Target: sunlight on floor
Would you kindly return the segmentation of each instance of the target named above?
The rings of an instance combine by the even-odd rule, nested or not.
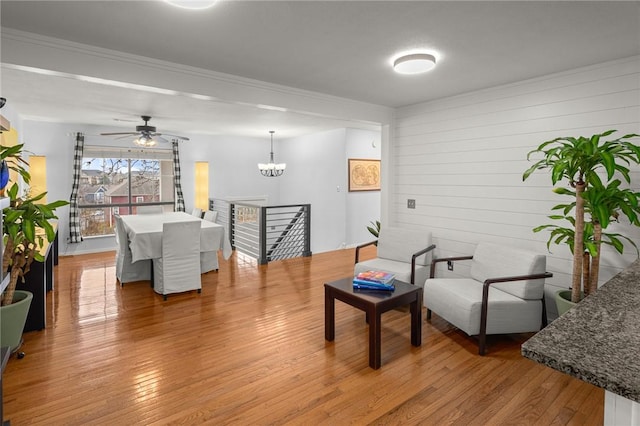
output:
[[[107,280],[106,277],[115,277],[115,267],[99,267],[92,269],[84,269],[81,274],[77,297],[80,302],[78,305],[78,320],[79,324],[86,324],[99,322],[109,320],[117,317],[119,312],[118,299],[122,296],[117,287],[111,279]]]

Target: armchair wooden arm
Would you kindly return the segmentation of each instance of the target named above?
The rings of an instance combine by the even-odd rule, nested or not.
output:
[[[355,263],[356,265],[359,261],[359,253],[360,249],[361,249],[368,246],[373,245],[377,243],[377,240],[376,240],[374,241],[373,241],[361,244],[356,247],[355,256]]]
[[[545,272],[545,273],[517,276],[493,278],[486,279],[483,284],[483,290],[481,312],[481,318],[479,340],[479,355],[485,355],[487,322],[488,308],[488,298],[490,285],[497,283],[503,283],[537,279],[544,279],[552,277],[553,273]],[[547,323],[546,306],[544,292],[541,299],[542,305],[542,328],[546,327]]]
[[[469,260],[473,259],[473,258],[472,254],[468,256],[448,257],[444,258],[433,259],[431,263],[430,276],[430,278],[435,278],[435,271],[436,263],[447,261]]]
[[[417,252],[412,255],[411,264],[411,280],[410,278],[411,284],[415,284],[415,269],[416,259],[420,256],[426,253],[435,249],[435,244],[433,244]]]

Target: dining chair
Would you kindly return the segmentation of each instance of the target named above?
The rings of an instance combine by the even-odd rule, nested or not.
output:
[[[151,277],[151,260],[141,260],[136,262],[132,262],[132,254],[129,246],[127,233],[123,223],[122,219],[119,215],[115,215],[115,234],[117,246],[116,255],[116,277],[122,287],[125,283],[139,281],[148,281]]]
[[[203,219],[211,222],[215,223],[217,218],[218,213],[219,212],[215,211],[208,210],[204,212],[204,214]]]
[[[159,205],[156,205],[152,206],[137,206],[136,209],[137,214],[162,214],[163,212],[163,207]]]
[[[203,210],[199,208],[194,208],[192,211],[191,215],[199,218],[202,218]]]
[[[205,273],[219,269],[218,255],[217,251],[212,251],[208,252],[200,252],[200,265],[201,273]],[[206,210],[202,219],[210,222],[215,223],[217,216],[218,212],[216,211]]]
[[[163,224],[162,243],[162,257],[153,260],[154,274],[154,290],[158,293],[163,295],[165,301],[168,294],[196,290],[201,293],[200,256],[200,243],[201,221],[192,221],[183,222],[172,222]]]
[[[470,336],[478,336],[479,354],[484,356],[486,345],[486,336],[490,334],[503,334],[536,332],[547,325],[547,320],[544,293],[545,278],[552,277],[551,273],[546,272],[546,255],[513,247],[489,243],[479,243],[476,248],[473,255],[433,259],[429,279],[425,281],[423,302],[427,310],[427,320],[431,319],[432,311],[445,320]],[[470,261],[469,277],[435,278],[436,263],[449,261]]]

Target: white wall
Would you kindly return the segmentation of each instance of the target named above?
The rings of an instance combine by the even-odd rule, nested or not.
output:
[[[364,191],[362,192],[348,192],[346,199],[347,222],[349,226],[347,229],[346,242],[348,246],[353,246],[376,239],[366,228],[372,221],[381,220],[381,196],[380,191]],[[347,159],[352,158],[381,159],[381,136],[379,132],[369,132],[352,129],[347,129],[346,134],[346,155]],[[346,161],[344,166],[347,167]]]
[[[311,203],[311,249],[314,253],[339,249],[372,239],[366,230],[366,224],[371,220],[378,219],[380,210],[380,192],[354,193],[348,192],[347,170],[348,158],[380,158],[380,133],[354,129],[339,129],[290,139],[282,143],[281,155],[276,151],[276,161],[287,162],[287,170],[281,178],[280,197],[280,204],[299,203]],[[377,147],[371,146],[374,141]]]
[[[0,109],[0,114],[7,119],[10,123],[12,129],[15,128],[20,133],[22,129],[22,121],[17,111],[13,107],[10,100],[7,100],[5,106]]]
[[[627,133],[640,133],[640,57],[624,59],[400,109],[397,113],[389,160],[392,165],[391,180],[388,184],[391,220],[400,226],[432,229],[438,257],[471,254],[477,242],[488,241],[546,252],[547,233],[532,233],[532,228],[549,222],[550,207],[564,200],[551,192],[549,173],[539,171],[523,183],[522,174],[531,164],[526,159],[527,153],[543,142],[559,136],[588,136],[610,129],[618,129],[620,136]],[[548,270],[555,275],[548,283],[567,288],[570,284],[571,254],[565,246],[552,246],[547,262]],[[623,258],[604,246],[600,278],[601,283],[607,280],[636,259],[635,249],[628,247]],[[621,229],[640,243],[639,230],[620,225]],[[416,210],[406,209],[407,198],[416,198]],[[640,172],[634,169],[635,190],[640,190]],[[467,273],[461,262],[455,265],[454,275]],[[552,302],[548,306],[555,317],[555,308]],[[447,271],[437,271],[442,277]]]
[[[312,203],[312,252],[319,252],[337,249],[343,244],[352,245],[356,242],[347,239],[347,229],[362,226],[357,214],[347,217],[346,192],[346,145],[352,146],[351,150],[358,153],[358,146],[380,137],[378,133],[356,130],[339,129],[332,131],[284,141],[274,140],[274,150],[277,162],[288,162],[286,173],[280,178],[265,178],[258,172],[257,163],[268,161],[270,145],[268,134],[263,138],[249,138],[218,136],[188,135],[192,140],[180,144],[182,187],[187,212],[193,208],[194,198],[194,162],[199,161],[209,161],[210,198],[266,196],[271,205],[290,203]],[[97,135],[101,132],[112,130],[79,124],[61,124],[27,120],[19,136],[25,143],[25,150],[38,155],[45,155],[47,160],[48,200],[69,200],[72,181],[72,161],[76,132],[85,133],[85,146],[129,146],[129,140],[114,140]],[[68,244],[68,221],[69,207],[58,209],[60,253],[66,255],[115,250],[115,240],[111,237],[85,238],[83,242],[76,244]],[[379,192],[377,199],[373,196],[368,199],[368,208],[374,215],[379,209]],[[354,209],[363,206],[361,202],[354,204]],[[342,189],[336,192],[337,185]]]
[[[223,198],[239,196],[267,196],[270,203],[277,203],[279,199],[280,188],[278,179],[265,179],[258,171],[257,164],[268,160],[270,146],[267,134],[264,138],[244,138],[238,137],[190,135],[191,141],[182,143],[180,148],[182,179],[182,183],[187,211],[191,210],[193,203],[195,179],[194,174],[194,162],[199,161],[209,161],[209,192],[210,198]],[[274,141],[274,151],[278,153],[278,146]]]

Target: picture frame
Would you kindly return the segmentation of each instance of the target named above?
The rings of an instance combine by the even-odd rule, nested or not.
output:
[[[381,160],[377,159],[364,159],[350,158],[348,161],[348,192],[369,191],[380,191],[381,164]]]

